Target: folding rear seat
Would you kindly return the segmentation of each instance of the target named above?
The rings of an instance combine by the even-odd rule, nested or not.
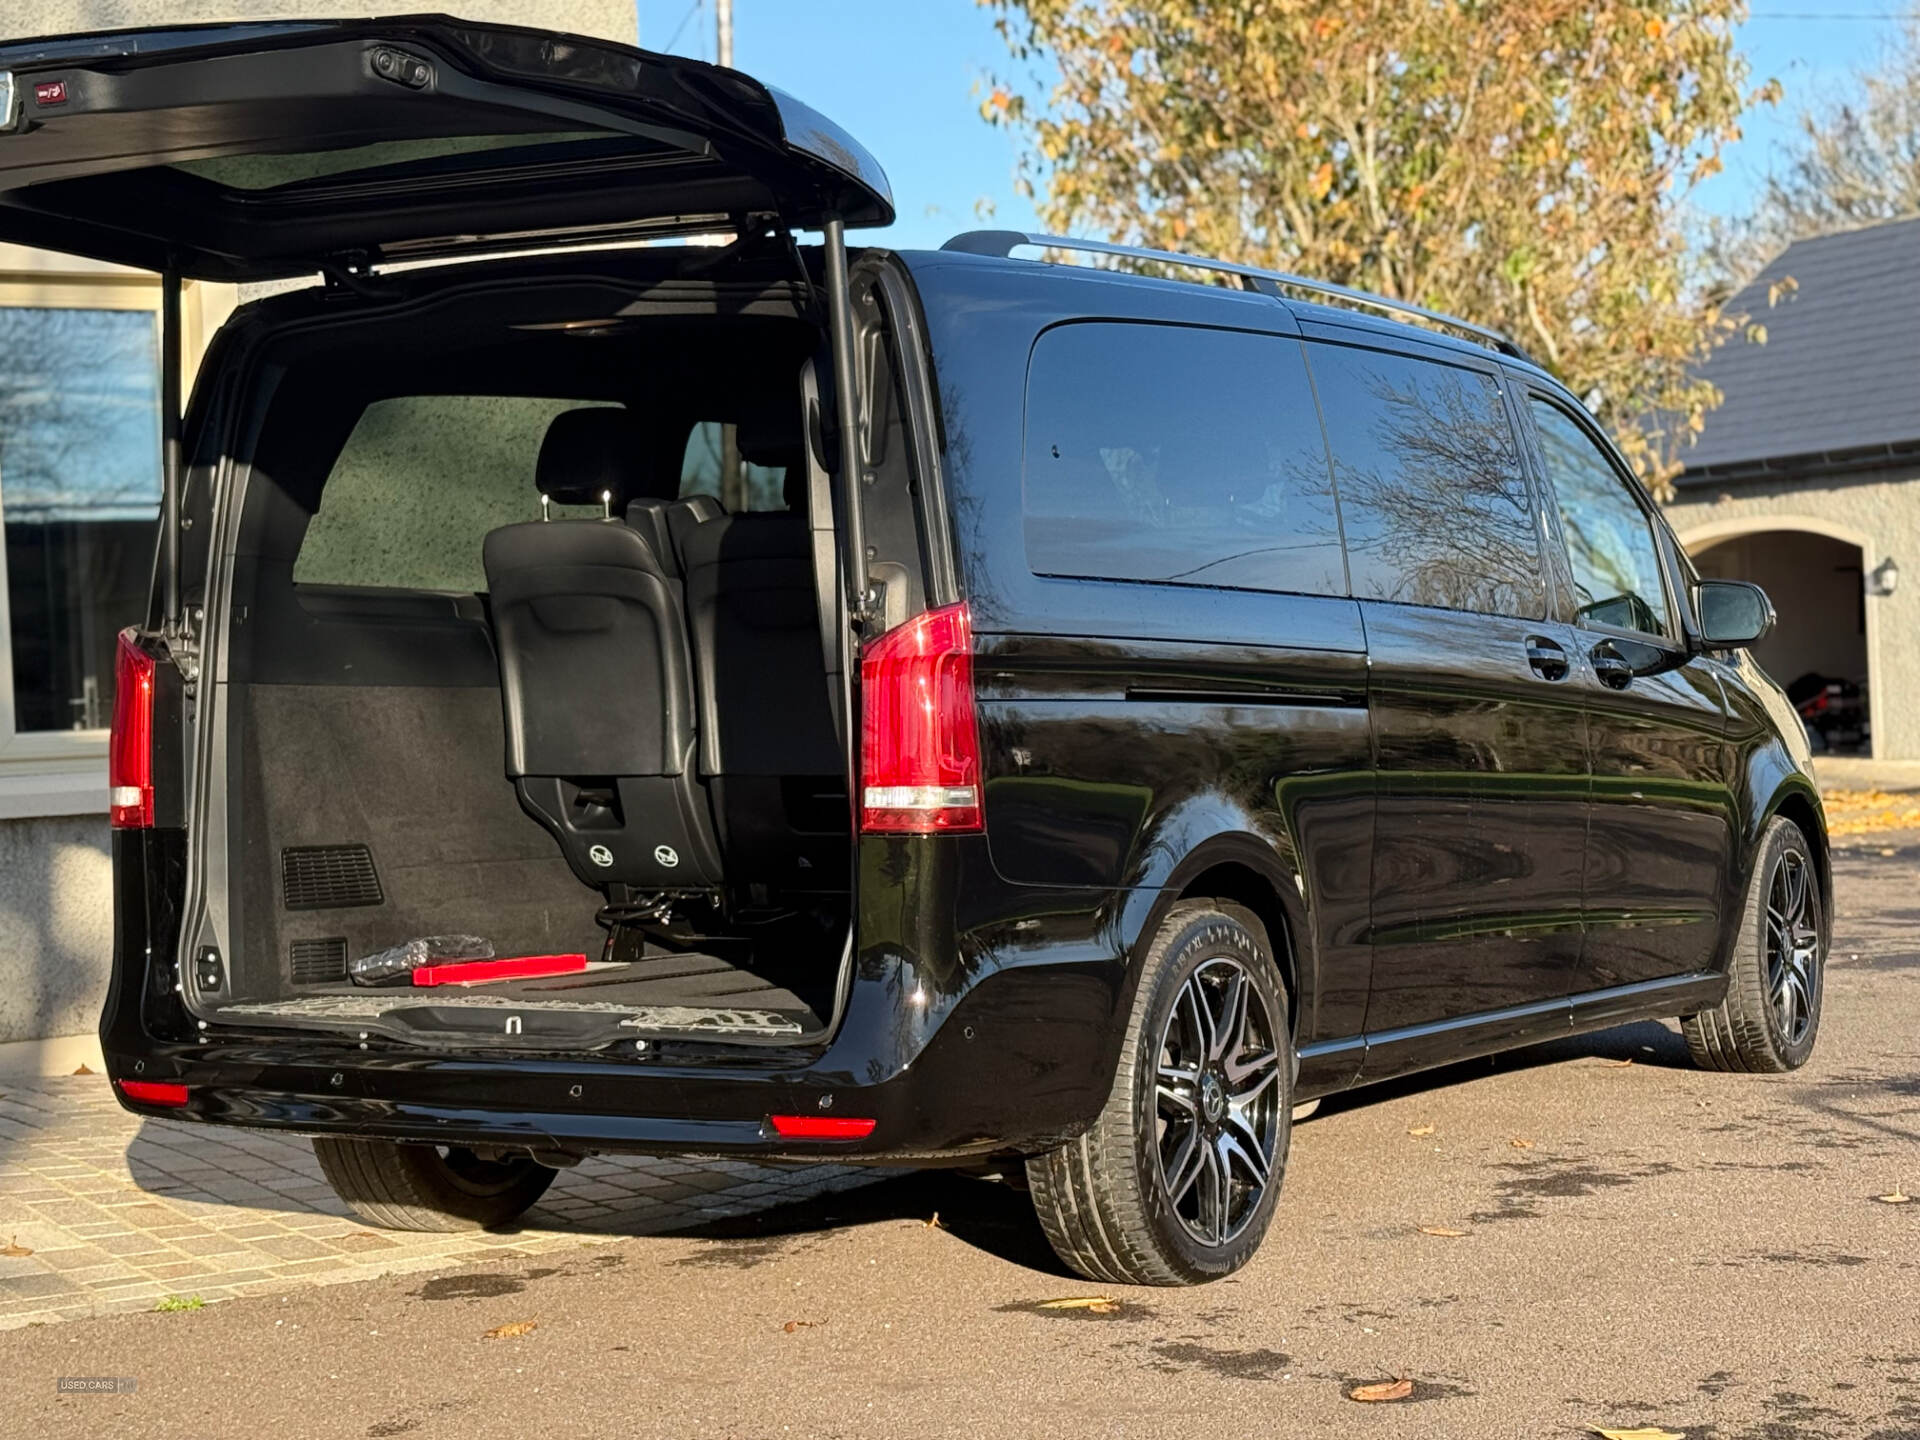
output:
[[[787,463],[786,512],[728,514],[692,528],[684,545],[699,721],[699,768],[710,789],[729,886],[765,886],[772,892],[844,891],[848,884],[846,763],[828,694],[810,533],[805,512],[807,469],[797,436],[789,447],[759,447],[743,434],[742,452],[760,463]]]
[[[696,775],[693,673],[681,588],[671,561],[641,529],[609,518],[546,520],[507,526],[487,534],[483,549],[500,670],[507,767],[523,808],[554,835],[578,878],[597,889],[620,885],[646,893],[713,892],[723,876],[710,805]],[[536,483],[547,502],[602,506],[609,517],[625,512],[645,460],[634,418],[617,408],[564,412],[551,425],[539,456]]]

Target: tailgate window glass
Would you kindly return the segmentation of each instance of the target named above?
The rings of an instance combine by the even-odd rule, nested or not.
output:
[[[1044,333],[1034,348],[1029,375],[1025,453],[1025,533],[1029,565],[1038,574],[1336,595],[1347,593],[1338,526],[1321,431],[1298,340],[1256,333],[1136,323],[1096,322],[1065,325]]]
[[[242,154],[173,163],[174,169],[234,190],[261,191],[312,180],[352,175],[356,181],[395,178],[427,178],[435,168],[432,162],[454,160],[491,151],[507,151],[547,145],[577,146],[578,142],[597,140],[628,144],[606,132],[586,131],[559,133],[523,133],[398,140],[335,149],[278,154]],[[535,157],[502,154],[497,163],[508,164]],[[558,153],[569,159],[582,152],[570,147]],[[399,176],[383,174],[394,167],[406,167]],[[460,172],[470,172],[471,166],[459,165]]]

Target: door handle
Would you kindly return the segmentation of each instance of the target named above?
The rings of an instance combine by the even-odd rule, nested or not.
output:
[[[1610,641],[1601,641],[1591,652],[1590,659],[1597,678],[1611,688],[1618,690],[1626,688],[1634,677],[1634,668],[1627,658],[1620,653]]]
[[[1526,642],[1529,664],[1533,671],[1542,678],[1551,681],[1560,681],[1569,674],[1569,662],[1565,651],[1560,645],[1550,639],[1540,636],[1529,636]]]

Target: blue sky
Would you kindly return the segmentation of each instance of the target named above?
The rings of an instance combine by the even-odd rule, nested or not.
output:
[[[1012,138],[979,120],[977,86],[986,72],[1013,70],[989,13],[968,0],[735,0],[735,66],[802,98],[855,134],[877,155],[894,185],[899,221],[884,237],[897,247],[936,246],[954,232],[983,224],[1035,228],[1032,206],[1013,191],[1016,151]],[[1897,32],[1900,0],[1755,0],[1739,40],[1758,77],[1777,76],[1788,89],[1782,106],[1750,117],[1747,138],[1725,154],[1726,172],[1701,187],[1702,207],[1722,214],[1737,211],[1768,171],[1769,160],[1802,104],[1838,89],[1855,66],[1871,61]],[[712,0],[638,0],[641,45],[711,59],[715,53]],[[993,220],[977,220],[973,208],[983,200],[995,208]]]

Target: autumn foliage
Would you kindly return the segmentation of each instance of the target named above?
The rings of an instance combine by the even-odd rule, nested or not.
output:
[[[1724,323],[1692,281],[1680,211],[1688,190],[1715,169],[1753,94],[1730,34],[1741,0],[1398,0],[985,0],[1026,79],[995,82],[982,113],[1026,137],[1023,174],[1049,227],[1162,248],[1192,250],[1295,271],[1449,311],[1508,332],[1579,394],[1591,397],[1656,486],[1676,470],[1678,445],[1719,398],[1692,368]],[[1669,416],[1665,437],[1646,435],[1638,418]]]

